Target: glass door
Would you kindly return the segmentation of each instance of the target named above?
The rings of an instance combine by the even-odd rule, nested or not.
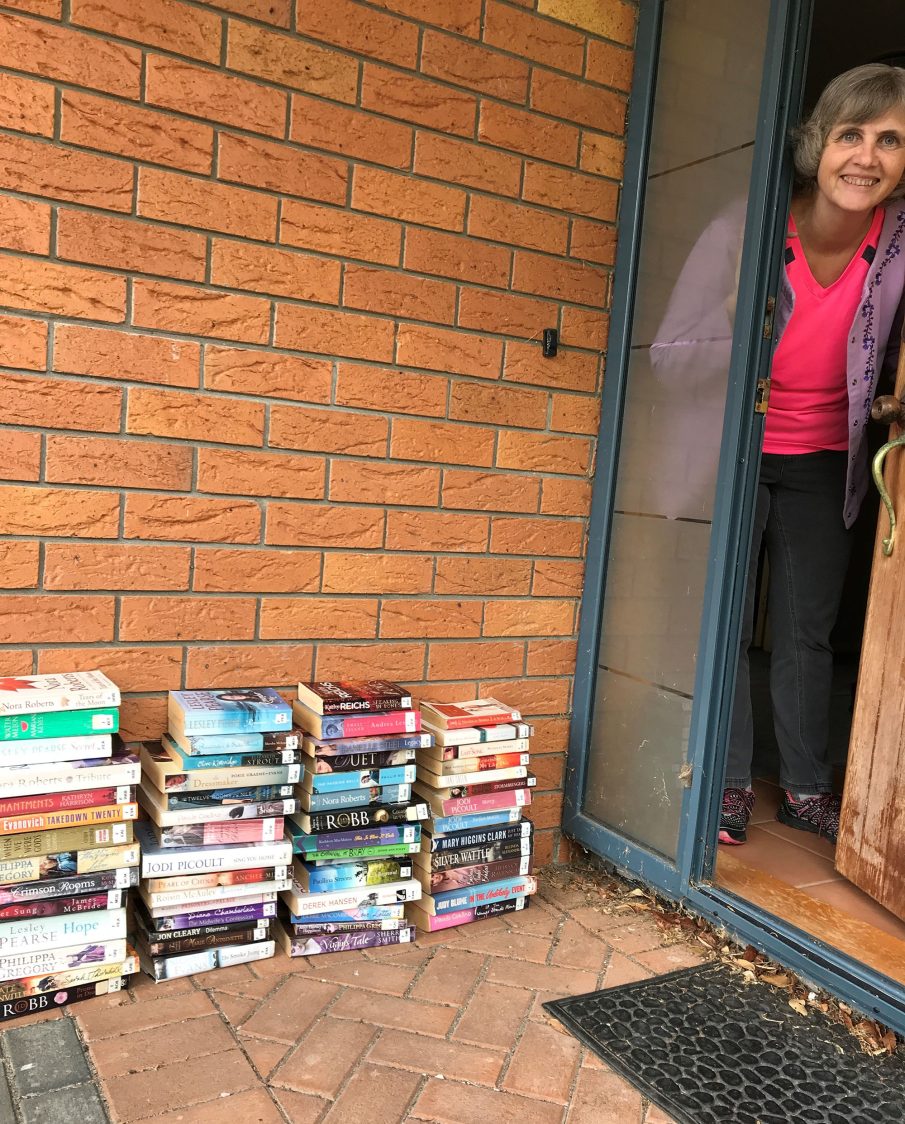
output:
[[[793,0],[664,0],[643,6],[628,147],[637,159],[627,177],[620,226],[620,245],[587,573],[581,625],[565,828],[596,852],[668,888],[683,875],[677,860],[693,787],[696,740],[714,735],[712,712],[720,691],[707,637],[713,639],[714,575],[728,563],[714,555],[727,527],[726,465],[751,460],[754,384],[770,358],[763,323],[769,280],[758,266],[776,240],[779,152],[786,110],[776,72],[802,19]],[[766,177],[754,169],[774,166]]]

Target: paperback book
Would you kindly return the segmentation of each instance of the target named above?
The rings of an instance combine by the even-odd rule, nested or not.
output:
[[[327,716],[319,715],[299,701],[295,699],[292,711],[295,721],[305,732],[322,741],[353,738],[419,733],[421,729],[421,715],[416,710],[399,710],[370,715],[341,715]]]
[[[423,902],[416,902],[406,906],[406,917],[420,929],[429,932],[438,931],[466,924],[493,916],[520,911],[530,906],[530,898],[525,896],[511,898],[502,902],[495,902],[475,907],[450,911],[440,914],[428,913],[423,907]]]
[[[327,773],[316,773],[306,770],[300,786],[303,790],[313,793],[321,793],[343,791],[359,788],[379,787],[389,785],[410,784],[416,780],[416,764],[405,765],[356,771],[347,771]]]
[[[0,886],[0,907],[13,903],[28,902],[44,899],[68,898],[88,894],[125,890],[138,884],[137,851],[130,847],[130,854],[134,853],[136,865],[104,870],[72,877],[57,873],[35,881],[24,881],[19,884]]]
[[[496,824],[481,828],[449,831],[443,834],[424,828],[423,833],[426,850],[439,852],[460,850],[464,848],[491,844],[514,840],[530,840],[533,834],[533,824],[527,820],[511,824]]]
[[[215,873],[145,879],[143,888],[150,893],[181,890],[201,890],[215,888],[239,886],[273,880],[288,879],[292,868],[288,866],[271,866]]]
[[[128,956],[125,938],[102,942],[80,944],[44,949],[33,949],[0,957],[0,981],[15,980],[23,977],[67,971],[88,964],[121,963]]]
[[[397,825],[426,819],[429,814],[427,805],[423,803],[409,804],[382,805],[339,811],[329,811],[313,813],[297,812],[290,819],[306,834],[324,834],[337,833],[374,826]]]
[[[121,821],[108,824],[37,831],[12,835],[0,836],[0,864],[20,858],[31,857],[49,852],[56,853],[61,851],[119,845],[131,842],[133,833],[132,822]]]
[[[137,785],[141,775],[140,759],[135,754],[115,754],[108,758],[83,760],[23,766],[0,766],[0,798],[19,797],[36,794],[44,795],[62,791]]]
[[[153,820],[160,826],[255,819],[270,816],[284,816],[296,811],[299,803],[294,799],[271,800],[259,803],[241,803],[215,804],[211,806],[191,805],[180,810],[169,810],[166,796],[149,784],[139,789],[139,799],[142,806]]]
[[[161,826],[153,824],[153,831],[160,846],[164,848],[190,847],[247,843],[269,843],[282,839],[284,823],[283,817],[265,817],[267,818]]]
[[[394,845],[416,843],[420,840],[421,824],[388,825],[380,824],[363,828],[354,828],[330,833],[312,834],[305,831],[295,822],[293,817],[289,817],[286,822],[286,833],[294,850],[301,853],[315,851],[329,852],[352,847],[367,847],[375,845]]]
[[[533,876],[524,876],[470,887],[442,892],[435,895],[427,894],[423,896],[423,909],[429,913],[439,914],[499,901],[504,901],[510,898],[529,895],[536,892],[537,882]]]
[[[53,711],[57,712],[120,706],[120,693],[118,687],[107,678],[101,671],[89,671],[0,678],[0,715],[7,716]]]
[[[486,827],[503,823],[513,824],[519,822],[522,816],[522,811],[520,807],[506,809],[504,812],[493,811],[464,815],[441,816],[435,815],[424,823],[424,827],[436,835]]]
[[[322,851],[300,852],[304,860],[319,866],[324,865],[333,865],[351,860],[374,858],[397,858],[411,856],[420,852],[420,842],[415,843],[357,848],[348,848],[337,851]]]
[[[421,886],[414,878],[375,886],[310,893],[296,884],[280,895],[294,918],[304,918],[313,914],[360,909],[364,907],[390,905],[415,900],[421,897]]]
[[[455,747],[467,745],[478,746],[485,743],[507,742],[517,740],[522,741],[531,737],[535,729],[529,724],[521,722],[515,723],[502,723],[490,726],[467,726],[455,729],[444,729],[425,719],[423,729],[429,733],[436,744],[448,747]]]
[[[265,785],[236,787],[223,787],[191,791],[163,792],[148,782],[144,786],[145,790],[161,795],[162,807],[169,811],[175,811],[198,807],[211,807],[264,802],[288,799],[294,797],[294,784]]]
[[[38,831],[39,832],[75,827],[89,827],[114,823],[120,821],[131,821],[136,819],[138,814],[138,803],[127,803],[77,809],[70,809],[10,816],[0,816],[0,835],[11,835]]]
[[[385,680],[349,680],[302,682],[298,683],[298,694],[300,701],[316,713],[322,715],[384,712],[389,711],[411,709],[412,699],[408,692],[398,684]]]
[[[340,738],[325,740],[309,735],[304,736],[302,748],[307,755],[318,760],[341,760],[359,755],[380,755],[413,751],[430,747],[434,741],[429,733],[418,732],[409,734]],[[385,763],[380,761],[366,760],[348,766],[354,768],[367,768]],[[385,762],[391,764],[405,764],[414,757],[408,757],[403,760]]]
[[[413,790],[418,798],[426,803],[436,816],[445,817],[463,816],[512,809],[520,810],[531,804],[531,790],[527,787],[520,787],[512,790],[472,796],[457,797],[436,793],[427,786],[416,783]]]
[[[120,908],[125,905],[125,890],[110,890],[105,892],[68,897],[49,898],[30,902],[14,903],[0,906],[0,923],[10,921],[41,918]]]
[[[276,941],[290,957],[309,956],[327,953],[353,951],[368,948],[389,946],[409,943],[415,939],[415,929],[411,926],[404,926],[394,930],[368,930],[340,933],[325,933],[301,936],[291,934],[286,926],[278,923],[274,928]]]
[[[36,975],[0,983],[0,1002],[6,1002],[32,995],[42,994],[75,987],[86,983],[95,984],[134,974],[138,971],[138,961],[133,949],[128,949],[124,961],[105,964],[88,964],[71,970],[54,973],[50,975]]]
[[[361,905],[340,910],[302,916],[289,915],[289,919],[292,924],[314,924],[320,931],[325,925],[334,924],[357,926],[363,921],[381,921],[402,920],[404,916],[405,904],[400,902],[386,905],[378,905],[367,902]]]
[[[0,717],[0,742],[30,739],[43,739],[100,734],[113,734],[119,730],[119,706],[110,706],[83,710],[40,713]]]
[[[42,993],[0,1003],[0,1024],[25,1015],[35,1014],[49,1010],[57,1010],[102,995],[125,990],[129,985],[129,976],[116,976],[109,980],[92,983],[79,984],[72,987]]]
[[[355,932],[368,930],[379,931],[393,931],[406,926],[404,916],[390,919],[362,920],[343,922],[325,922],[315,921],[292,923],[290,916],[286,911],[279,914],[280,921],[290,935],[295,937],[316,935],[318,934]]]
[[[291,729],[292,724],[290,707],[275,689],[269,688],[235,688],[226,690],[170,691],[168,698],[168,728],[171,733],[186,735],[208,735],[234,733],[279,731]]]
[[[174,742],[187,756],[204,756],[225,754],[266,753],[277,751],[298,751],[301,747],[303,732],[297,729],[275,731],[204,735],[169,733]]]
[[[382,787],[378,786],[315,794],[299,788],[298,806],[304,812],[313,812],[406,802],[411,799],[411,784],[391,784]]]
[[[36,739],[25,741],[0,741],[0,766],[29,765],[110,757],[113,751],[113,734],[98,734],[80,737]]]
[[[142,934],[142,943],[148,955],[152,957],[175,955],[231,945],[247,944],[269,939],[270,926],[258,928],[241,928],[236,931],[207,936],[189,937],[168,942],[146,940]]]
[[[495,863],[510,859],[529,857],[532,853],[531,836],[464,849],[435,852],[424,850],[419,852],[414,860],[416,866],[429,871],[443,871],[451,868],[475,866],[484,863]],[[527,870],[519,873],[531,873]]]
[[[265,766],[240,766],[222,769],[185,770],[182,762],[163,743],[145,741],[140,744],[140,758],[145,777],[157,788],[165,792],[186,791],[207,791],[219,788],[240,786],[281,785],[295,784],[300,778],[301,766],[296,764]]]
[[[263,922],[277,915],[277,907],[275,902],[266,902],[227,906],[220,906],[204,910],[185,911],[178,914],[167,914],[153,919],[153,929],[158,930],[182,930],[207,927],[239,922]]]
[[[431,727],[443,730],[453,730],[472,727],[484,727],[505,724],[513,724],[521,720],[521,712],[492,698],[465,701],[458,703],[422,702],[420,707],[422,716]]]
[[[133,803],[136,799],[136,788],[132,785],[87,789],[9,798],[0,800],[0,816],[40,814],[59,810],[89,808],[108,805]]]
[[[258,961],[272,957],[276,951],[273,939],[242,945],[226,945],[181,955],[158,957],[149,956],[143,948],[138,948],[142,970],[157,982],[190,976],[219,968]]]
[[[302,760],[301,750],[278,749],[259,752],[244,752],[198,755],[187,754],[168,733],[163,733],[161,743],[168,751],[173,761],[177,762],[183,771],[200,770],[231,769],[249,767],[269,767],[277,765],[299,764]]]
[[[299,887],[306,892],[315,893],[366,886],[375,886],[410,879],[413,875],[413,866],[410,860],[376,860],[316,867],[311,864],[297,862],[293,864],[293,878]]]
[[[163,847],[157,842],[150,824],[139,822],[135,828],[136,839],[141,844],[141,876],[145,878],[216,872],[254,867],[289,866],[292,860],[292,846],[290,842],[281,840],[270,843],[235,844],[218,846],[202,846],[173,849]]]
[[[532,857],[528,855],[493,862],[457,867],[436,871],[429,871],[417,868],[417,877],[425,891],[436,894],[475,886],[530,874],[533,866]]]
[[[69,915],[21,919],[0,924],[0,959],[12,955],[80,944],[126,938],[126,909],[92,911]]]
[[[42,879],[68,878],[73,875],[90,874],[100,871],[107,871],[122,867],[136,866],[139,861],[139,848],[136,842],[121,845],[61,852],[50,854],[12,859],[0,863],[0,892],[10,884],[35,882]]]

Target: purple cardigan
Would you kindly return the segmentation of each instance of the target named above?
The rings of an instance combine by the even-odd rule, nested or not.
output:
[[[650,350],[651,363],[658,376],[681,374],[692,380],[721,370],[723,379],[728,371],[738,266],[746,203],[741,199],[722,212],[703,232],[688,257]],[[853,525],[868,487],[869,474],[866,429],[874,396],[883,375],[896,371],[905,307],[905,200],[888,203],[876,253],[866,277],[859,307],[851,327],[847,355],[849,458],[843,515],[846,526]],[[780,340],[794,309],[794,292],[783,271],[775,316],[774,348]]]

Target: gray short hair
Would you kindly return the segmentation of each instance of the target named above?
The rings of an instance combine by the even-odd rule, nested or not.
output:
[[[863,124],[897,108],[905,109],[905,68],[878,63],[856,67],[837,76],[823,90],[812,113],[792,134],[793,156],[797,180],[800,188],[813,191],[820,161],[831,129],[840,122]],[[905,191],[905,184],[901,184],[889,198],[899,197]]]

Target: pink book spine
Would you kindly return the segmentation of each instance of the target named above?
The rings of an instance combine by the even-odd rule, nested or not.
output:
[[[442,930],[475,921],[475,909],[464,909],[440,915],[427,915],[423,918],[427,925],[427,931],[432,932]]]
[[[382,714],[373,714],[357,716],[343,716],[343,738],[373,735],[403,733],[416,733],[421,731],[421,716],[419,712],[395,711]]]
[[[470,797],[443,799],[442,804],[443,816],[474,814],[489,811],[528,806],[531,802],[530,789],[518,789],[513,791],[492,793]]]

